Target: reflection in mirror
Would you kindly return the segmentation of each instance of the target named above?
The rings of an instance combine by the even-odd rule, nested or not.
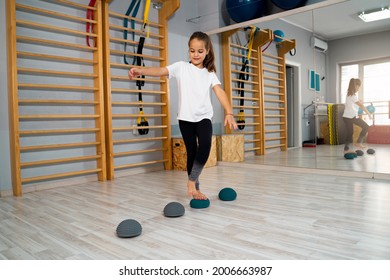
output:
[[[344,144],[346,140],[346,130],[343,118],[345,97],[347,93],[347,88],[350,78],[359,78],[363,83],[357,94],[358,98],[367,106],[373,102],[376,107],[384,106],[383,111],[388,117],[390,96],[380,81],[384,79],[383,71],[371,72],[367,69],[369,65],[377,67],[384,62],[388,63],[388,73],[390,73],[390,59],[386,45],[389,44],[390,30],[390,20],[379,21],[372,24],[365,23],[358,18],[358,13],[381,7],[383,1],[372,0],[374,1],[351,0],[343,3],[314,10],[314,34],[328,43],[328,50],[322,53],[318,50],[315,56],[316,70],[320,75],[321,90],[317,92],[316,100],[318,104],[316,112],[317,138],[324,142],[316,147],[316,168],[358,172],[364,174],[390,174],[390,166],[387,162],[390,155],[390,135],[385,132],[389,128],[375,126],[373,121],[366,117],[365,113],[359,116],[371,127],[365,137],[365,149],[352,144],[351,151],[361,150],[364,154],[353,159],[344,159]],[[354,125],[353,142],[357,142],[361,129]],[[376,141],[373,136],[377,133],[383,137],[380,141]],[[376,151],[374,155],[366,153],[370,148]],[[380,95],[374,95],[377,91],[384,93]],[[347,72],[352,68],[358,71]],[[329,14],[333,15],[329,22]],[[387,79],[390,78],[390,74],[387,74]]]
[[[356,67],[359,71],[352,74],[362,80],[363,84],[357,96],[368,106],[367,99],[377,105],[376,119],[381,114],[389,120],[389,94],[380,85],[385,85],[369,75],[368,69],[385,65],[390,65],[390,59],[387,46],[390,45],[390,25],[389,20],[367,25],[360,21],[357,16],[358,12],[378,8],[380,1],[351,0],[330,6],[260,23],[256,26],[273,30],[279,29],[283,30],[287,38],[295,38],[297,43],[295,56],[286,56],[286,63],[298,68],[297,72],[293,74],[299,76],[297,94],[293,94],[298,100],[299,107],[297,114],[298,124],[290,130],[289,134],[298,134],[297,141],[285,152],[278,152],[268,153],[263,156],[248,159],[247,162],[254,162],[267,165],[281,165],[285,166],[323,169],[343,172],[347,171],[354,172],[360,176],[380,177],[389,178],[384,174],[390,174],[390,167],[388,159],[390,155],[390,127],[380,127],[377,134],[380,140],[372,140],[364,150],[364,155],[349,160],[344,158],[344,129],[342,117],[343,105],[346,93],[345,80],[350,81],[347,70]],[[381,81],[390,79],[390,70],[376,71],[376,75],[380,77]],[[302,142],[316,140],[315,147],[302,147]],[[374,101],[370,96],[374,91],[381,92]],[[314,90],[310,80],[311,69],[314,73]],[[372,148],[376,151],[374,155],[366,153],[368,148]],[[370,126],[374,125],[372,121],[366,120]],[[313,37],[319,40],[313,42]],[[328,15],[332,15],[331,21]],[[351,65],[354,67],[342,67]]]

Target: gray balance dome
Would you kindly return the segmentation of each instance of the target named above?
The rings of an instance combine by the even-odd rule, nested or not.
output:
[[[165,216],[168,217],[179,217],[184,215],[185,211],[185,209],[183,205],[178,202],[170,202],[165,206],[163,211]]]
[[[142,227],[140,223],[135,220],[131,219],[127,219],[123,221],[117,226],[116,232],[118,237],[124,238],[128,238],[135,237],[141,234],[142,230]]]

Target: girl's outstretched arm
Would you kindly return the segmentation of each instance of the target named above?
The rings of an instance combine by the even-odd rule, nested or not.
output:
[[[131,68],[128,73],[129,79],[131,80],[139,76],[168,76],[169,73],[167,68],[165,67],[149,67],[145,68]]]
[[[370,119],[372,119],[372,115],[367,109],[361,101],[357,101],[356,104],[368,115]]]
[[[234,130],[238,129],[237,123],[235,122],[233,114],[231,105],[227,97],[226,93],[219,84],[213,87],[213,91],[214,91],[218,99],[223,107],[225,111],[225,115],[224,126],[229,125],[229,128]]]

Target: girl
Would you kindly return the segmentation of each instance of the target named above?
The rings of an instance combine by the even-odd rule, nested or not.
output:
[[[358,111],[359,107],[372,119],[371,113],[369,112],[356,95],[361,85],[361,80],[352,78],[350,81],[347,94],[345,105],[345,109],[343,115],[343,119],[345,124],[346,130],[346,136],[344,149],[344,153],[351,153],[350,149],[350,145],[353,141],[353,124],[354,124],[362,128],[359,136],[355,145],[360,148],[364,148],[363,140],[366,135],[368,131],[369,125],[365,121],[358,117]]]
[[[194,32],[188,42],[190,62],[179,61],[166,67],[136,68],[131,68],[128,74],[130,79],[140,76],[168,76],[168,78],[176,78],[178,85],[178,115],[179,127],[186,147],[187,157],[187,171],[188,175],[187,190],[187,196],[200,200],[204,200],[208,198],[199,190],[199,177],[210,154],[212,135],[212,126],[211,119],[213,115],[213,110],[210,95],[210,88],[212,88],[226,113],[224,121],[224,126],[228,125],[232,129],[237,129],[237,125],[234,119],[231,105],[216,75],[216,69],[214,63],[215,58],[211,41],[208,35],[202,32]]]

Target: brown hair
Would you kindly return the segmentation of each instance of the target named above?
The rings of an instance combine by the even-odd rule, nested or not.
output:
[[[361,86],[361,80],[359,79],[351,78],[350,82],[349,83],[347,94],[347,96],[351,96],[355,95],[356,91],[357,93],[357,88]]]
[[[202,41],[205,43],[205,47],[208,52],[203,62],[203,66],[210,72],[216,72],[216,68],[214,62],[215,58],[212,43],[208,35],[205,33],[198,31],[193,33],[189,39],[188,44],[190,47],[190,43],[193,39],[197,39]]]

